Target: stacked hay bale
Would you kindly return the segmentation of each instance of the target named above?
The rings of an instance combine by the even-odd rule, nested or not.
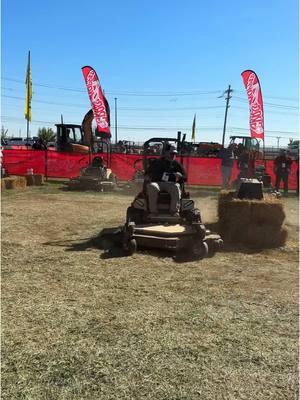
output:
[[[285,215],[282,202],[271,195],[265,195],[263,200],[255,200],[239,199],[235,198],[235,192],[229,191],[220,191],[218,206],[219,224],[219,230],[221,235],[225,242],[238,243],[251,247],[260,248],[269,248],[283,246],[287,238],[287,231],[283,224]]]
[[[40,186],[44,184],[44,175],[40,174],[33,174],[31,175],[26,175],[26,179],[28,187],[29,186],[34,186],[32,185]]]
[[[10,189],[22,189],[26,188],[27,185],[26,178],[22,176],[12,176],[8,177],[5,177],[1,179],[1,190]]]

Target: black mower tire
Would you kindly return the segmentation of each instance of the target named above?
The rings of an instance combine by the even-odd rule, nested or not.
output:
[[[209,248],[207,243],[202,241],[200,241],[198,240],[193,243],[190,250],[191,250],[193,257],[199,260],[206,258],[209,254]]]
[[[212,257],[219,251],[223,248],[223,240],[221,239],[216,239],[208,243],[208,257],[210,258]]]
[[[117,177],[114,173],[110,173],[109,178],[108,176],[108,181],[113,182],[115,184],[117,184]]]
[[[123,248],[126,254],[126,255],[130,256],[134,254],[136,252],[137,248],[137,243],[136,239],[131,239],[124,243]]]
[[[94,190],[97,192],[103,192],[103,186],[100,184],[96,184]]]

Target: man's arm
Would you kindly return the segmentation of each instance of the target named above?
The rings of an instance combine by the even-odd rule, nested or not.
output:
[[[186,171],[185,170],[182,164],[176,161],[177,165],[177,168],[176,175],[180,180],[185,181],[186,181],[187,177]],[[178,176],[177,174],[178,172]]]

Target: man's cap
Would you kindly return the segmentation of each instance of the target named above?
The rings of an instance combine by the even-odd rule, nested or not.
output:
[[[176,153],[177,155],[178,152],[175,146],[171,145],[165,149],[171,153]]]

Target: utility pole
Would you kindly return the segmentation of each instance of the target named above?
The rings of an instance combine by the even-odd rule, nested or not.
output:
[[[230,95],[233,90],[231,89],[231,85],[229,85],[227,90],[223,93],[225,94],[225,93],[227,94],[226,101],[225,117],[224,120],[223,134],[222,139],[222,145],[224,148],[225,138],[226,128],[227,116],[229,105],[229,101],[232,96]]]
[[[279,149],[279,142],[281,138],[282,137],[278,137],[277,135],[276,139],[277,137],[277,149]]]
[[[117,144],[117,98],[114,98],[115,102],[115,144]]]

